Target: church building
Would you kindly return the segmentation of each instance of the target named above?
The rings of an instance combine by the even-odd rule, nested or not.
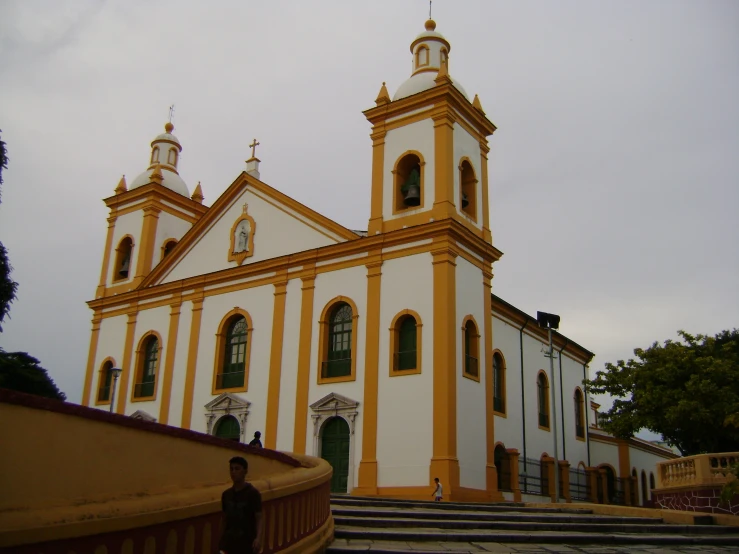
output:
[[[260,180],[255,140],[246,168],[209,207],[199,184],[192,191],[179,175],[181,146],[171,123],[153,140],[146,170],[128,184],[123,177],[106,203],[109,213],[99,284],[89,306],[94,313],[82,404],[244,442],[260,430],[265,448],[325,457],[334,467],[333,491],[355,494],[430,499],[434,477],[441,479],[445,499],[469,501],[510,500],[521,476],[535,480],[545,459],[553,455],[556,436],[558,460],[568,460],[572,473],[594,467],[609,468],[611,479],[650,475],[656,461],[673,457],[668,450],[640,440],[620,441],[597,430],[583,386],[593,354],[572,339],[553,332],[554,373],[542,351],[549,346],[547,332],[530,316],[493,294],[493,271],[503,254],[494,245],[490,228],[488,162],[489,140],[496,130],[476,94],[471,97],[450,73],[450,45],[431,19],[410,45],[412,73],[391,96],[384,82],[372,106],[363,113],[371,125],[371,199],[367,231],[349,230]],[[641,485],[644,501],[650,492]]]

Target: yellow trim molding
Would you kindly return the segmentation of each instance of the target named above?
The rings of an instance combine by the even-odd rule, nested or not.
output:
[[[162,375],[163,392],[161,400],[159,418],[159,423],[164,424],[168,424],[171,393],[171,387],[173,378],[177,341],[181,311],[181,300],[170,305],[170,316],[166,354],[166,357],[163,376]]]
[[[119,414],[125,413],[126,399],[128,395],[128,384],[131,366],[131,362],[135,330],[137,319],[136,305],[131,308],[135,311],[127,313],[127,323],[122,364],[122,372],[120,377],[119,392],[117,399],[117,405],[114,411]]]
[[[215,395],[225,392],[248,392],[248,386],[250,359],[251,348],[253,340],[253,324],[252,319],[248,312],[238,307],[235,307],[225,315],[220,322],[216,335],[216,346],[214,362],[214,368],[212,380],[212,394]],[[222,388],[217,388],[217,376],[224,366],[225,360],[227,334],[228,328],[236,317],[244,317],[247,327],[246,345],[244,367],[244,383],[242,387]]]
[[[351,298],[343,296],[338,296],[328,302],[324,308],[318,322],[319,336],[319,345],[317,371],[317,384],[327,384],[341,382],[356,381],[357,340],[358,332],[358,320],[359,316],[356,304]],[[351,367],[351,371],[350,375],[330,378],[323,377],[323,363],[326,362],[329,350],[329,328],[330,322],[328,319],[333,308],[337,303],[346,303],[352,308]]]
[[[110,405],[111,401],[111,396],[109,391],[108,400],[104,400],[102,401],[99,399],[101,390],[104,383],[104,379],[103,374],[107,364],[110,364],[111,369],[116,367],[115,360],[111,357],[106,357],[101,363],[99,369],[97,373],[98,376],[97,381],[96,394],[94,403],[96,406],[105,405]],[[112,382],[111,385],[112,388]]]
[[[422,373],[422,330],[423,324],[420,315],[412,309],[404,309],[395,316],[392,321],[389,330],[390,334],[389,349],[389,377],[412,375]],[[400,324],[408,317],[415,319],[416,331],[416,368],[407,370],[395,370],[395,354],[397,353],[399,342],[399,332]]]
[[[285,312],[287,288],[286,271],[283,275],[285,280],[274,285],[274,302],[269,374],[265,431],[265,447],[274,450],[277,446],[277,438],[279,414],[282,357],[283,349]]]
[[[81,404],[84,406],[90,406],[90,395],[92,386],[93,374],[94,370],[102,318],[101,313],[96,310],[92,319],[92,326],[90,344],[88,354],[88,359],[85,377]]]
[[[306,444],[310,374],[311,347],[315,284],[315,266],[307,268],[312,274],[302,277],[302,290],[300,324],[298,351],[297,383],[296,390],[294,434],[293,441],[293,452],[300,454],[305,454]]]
[[[202,296],[203,291],[201,289],[195,292],[201,296],[192,300],[192,312],[189,341],[188,342],[188,351],[183,399],[183,403],[181,423],[180,428],[189,429],[191,424],[192,410],[192,406],[194,394],[194,386],[196,374],[199,339],[201,328],[202,314],[204,299]]]

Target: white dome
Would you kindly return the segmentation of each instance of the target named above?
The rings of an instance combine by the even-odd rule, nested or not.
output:
[[[181,195],[188,197],[190,196],[188,188],[183,179],[177,174],[166,168],[166,166],[161,166],[161,171],[163,178],[162,185],[167,188]],[[151,175],[157,167],[151,168],[142,173],[134,179],[129,187],[130,190],[146,185],[152,182]]]
[[[436,85],[435,80],[438,74],[434,72],[421,72],[412,76],[400,85],[393,97],[393,101],[401,99],[435,87]],[[469,101],[469,97],[463,87],[456,81],[452,79],[453,84]]]

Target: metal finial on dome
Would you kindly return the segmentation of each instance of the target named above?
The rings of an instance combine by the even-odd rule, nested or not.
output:
[[[428,31],[434,31],[436,27],[436,22],[432,19],[428,19],[425,23],[425,29]]]
[[[169,122],[165,124],[165,129],[166,133],[170,133],[173,131],[174,127],[174,125],[170,122]]]

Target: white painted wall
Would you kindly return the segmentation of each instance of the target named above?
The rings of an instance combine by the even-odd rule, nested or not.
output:
[[[164,283],[235,267],[237,263],[228,261],[231,229],[234,223],[243,213],[243,203],[248,204],[248,213],[254,218],[256,226],[254,237],[254,255],[244,260],[244,265],[288,254],[334,244],[338,241],[320,232],[316,228],[309,226],[246,189],[188,252],[163,279]]]
[[[192,319],[192,314],[193,302],[189,301],[182,303],[178,329],[174,368],[173,368],[172,391],[170,397],[169,420],[169,425],[180,426],[182,419],[186,373],[190,340],[190,331]]]
[[[297,385],[297,375],[299,344],[300,321],[302,301],[302,282],[299,278],[288,281],[285,309],[284,334],[282,353],[282,368],[281,372],[277,438],[276,449],[289,452],[293,451],[295,412]]]
[[[595,440],[591,440],[590,443],[592,462],[592,466],[596,467],[602,465],[611,465],[613,468],[617,477],[619,477],[619,466],[618,447],[615,443],[602,442]]]
[[[152,268],[156,267],[162,259],[162,248],[168,239],[174,239],[179,241],[192,226],[189,222],[162,210],[159,215],[153,253]]]
[[[493,348],[500,350],[504,359],[506,379],[505,395],[506,405],[506,417],[495,416],[495,437],[496,443],[502,443],[505,448],[517,448],[521,457],[523,457],[522,439],[523,429],[522,405],[521,392],[522,388],[521,371],[521,361],[519,339],[519,329],[511,323],[498,317],[493,316]]]
[[[378,462],[378,485],[382,487],[399,486],[426,486],[430,483],[429,469],[433,445],[433,275],[432,256],[428,253],[385,261],[382,267],[382,284],[380,314],[380,327],[377,458]],[[390,326],[396,315],[406,309],[416,311],[421,319],[421,374],[390,377]]]
[[[657,472],[656,463],[667,460],[667,456],[660,456],[651,452],[646,451],[634,446],[629,446],[629,452],[630,464],[631,468],[636,468],[637,471],[638,489],[639,494],[638,499],[639,504],[643,505],[642,492],[642,485],[641,474],[644,470],[646,478],[646,498],[651,499],[650,478],[650,474],[654,475],[656,485]]]
[[[385,140],[383,181],[383,219],[388,220],[431,210],[435,199],[434,131],[433,122],[430,118],[388,131]],[[395,198],[393,169],[400,156],[409,150],[415,150],[422,154],[425,164],[423,168],[424,177],[423,206],[413,210],[406,210],[396,215],[392,215]]]
[[[460,486],[484,490],[486,486],[486,419],[485,388],[493,385],[486,382],[484,371],[484,323],[485,319],[484,308],[483,278],[481,270],[459,256],[456,260],[456,292],[457,316],[455,325],[457,360],[457,451],[460,468]],[[479,361],[480,383],[464,376],[464,346],[462,330],[462,323],[466,315],[472,315],[477,323],[479,337]]]
[[[219,395],[212,394],[212,389],[215,361],[216,334],[223,319],[235,306],[248,312],[252,320],[253,328],[248,338],[251,343],[247,392],[235,395],[251,403],[247,420],[245,438],[246,442],[252,440],[254,431],[261,431],[264,435],[266,419],[266,410],[274,301],[274,285],[267,285],[224,294],[206,297],[203,307],[194,391],[192,414],[192,429],[201,432],[207,432],[205,405]]]
[[[356,486],[358,467],[361,457],[362,431],[364,408],[364,380],[366,328],[367,279],[366,274],[367,270],[364,266],[360,266],[319,274],[315,281],[313,323],[310,359],[311,365],[309,391],[309,405],[334,392],[359,402],[358,415],[355,421],[355,433],[351,436],[354,461],[353,481],[348,484],[350,489]],[[357,333],[356,370],[356,381],[318,385],[318,352],[319,330],[318,321],[325,306],[337,296],[349,297],[356,304],[359,316],[353,333]],[[307,455],[320,455],[320,453],[312,451],[313,439],[313,420],[308,416],[306,435]]]
[[[93,375],[90,396],[89,406],[95,407],[101,376],[100,371],[104,360],[109,357],[113,358],[114,362],[114,367],[122,367],[124,344],[127,322],[127,315],[121,315],[114,317],[106,318],[101,321],[97,347],[93,369]],[[103,405],[101,409],[108,410],[110,405]],[[116,397],[120,393],[116,390]],[[120,378],[118,384],[120,386]]]
[[[482,229],[482,179],[480,146],[478,140],[467,132],[459,123],[455,123],[453,131],[454,173],[454,202],[457,207],[458,213],[464,217],[472,224],[479,229]],[[476,221],[474,221],[462,210],[460,198],[460,172],[458,167],[465,156],[469,159],[473,167],[477,181],[476,192]]]

